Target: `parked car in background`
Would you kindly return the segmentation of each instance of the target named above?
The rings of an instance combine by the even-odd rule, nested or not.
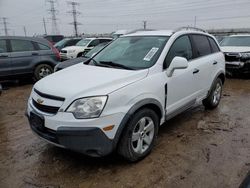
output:
[[[80,57],[73,59],[68,60],[58,63],[54,68],[54,72],[56,72],[63,69],[68,67],[79,63],[83,63],[85,62],[98,53],[108,45],[110,43],[102,43],[98,45],[81,57]]]
[[[220,44],[221,48],[225,55],[226,64],[226,68],[227,74],[231,75],[231,76],[235,75],[244,74],[249,74],[250,72],[250,35],[233,35],[231,36],[225,37]]]
[[[204,32],[187,28],[174,31],[160,31],[140,32],[123,36],[117,39],[95,56],[86,64],[81,63],[58,72],[36,83],[33,88],[28,102],[27,115],[31,128],[38,136],[57,146],[70,149],[92,156],[104,156],[115,150],[129,161],[138,161],[148,155],[154,146],[158,134],[159,126],[176,115],[202,102],[207,109],[213,109],[218,106],[221,98],[223,85],[225,78],[225,62],[224,57],[214,37]]]
[[[55,44],[54,47],[56,47],[59,51],[63,48],[70,46],[73,46],[83,38],[65,38]]]
[[[64,48],[60,51],[60,55],[62,60],[66,60],[78,57],[80,57],[85,53],[89,51],[93,48],[101,43],[104,43],[112,41],[112,38],[86,38],[81,40],[74,46],[72,46]]]
[[[62,40],[64,37],[63,35],[46,35],[42,38],[44,38],[51,42],[53,45],[58,42]]]
[[[19,37],[9,36],[3,37],[3,35],[0,39],[0,78],[12,77],[16,78],[17,76],[24,75],[33,75],[36,80],[39,80],[44,77],[52,73],[53,73],[53,69],[59,60],[60,62],[60,56],[58,51],[50,42],[45,39],[41,38],[29,37]]]
[[[0,96],[2,93],[2,85],[0,83]]]

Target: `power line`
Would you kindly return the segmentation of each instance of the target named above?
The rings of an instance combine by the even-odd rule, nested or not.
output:
[[[75,36],[78,36],[78,25],[82,24],[78,22],[77,21],[77,15],[78,15],[81,13],[76,10],[76,6],[79,6],[79,3],[72,1],[68,2],[68,5],[69,3],[72,7],[72,11],[69,11],[69,13],[71,13],[73,17],[73,22],[69,24],[72,24],[74,26],[74,30]]]
[[[56,15],[57,11],[55,8],[55,0],[48,0],[46,1],[50,3],[50,9],[48,11],[51,15],[52,26],[51,30],[52,28],[52,34],[59,34],[59,30],[58,28]]]

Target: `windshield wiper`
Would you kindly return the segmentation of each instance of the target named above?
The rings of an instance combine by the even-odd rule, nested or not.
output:
[[[110,61],[101,61],[98,63],[105,65],[112,66],[113,67],[117,67],[129,70],[135,70],[133,68],[120,64]]]

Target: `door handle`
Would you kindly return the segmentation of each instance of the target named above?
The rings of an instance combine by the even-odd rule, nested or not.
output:
[[[214,61],[213,64],[214,65],[218,64],[218,62],[216,61]]]
[[[200,70],[198,69],[194,69],[193,74],[195,74],[199,73]]]
[[[0,55],[0,57],[10,57],[7,55]]]
[[[40,55],[36,52],[33,52],[32,55]]]

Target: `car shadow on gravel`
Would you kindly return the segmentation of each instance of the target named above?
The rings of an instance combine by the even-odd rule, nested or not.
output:
[[[21,78],[23,79],[17,79],[19,80],[14,79],[4,80],[0,80],[0,84],[2,85],[3,89],[3,90],[7,90],[11,88],[20,87],[27,85],[31,85],[35,83],[35,82],[32,78],[26,77]]]

